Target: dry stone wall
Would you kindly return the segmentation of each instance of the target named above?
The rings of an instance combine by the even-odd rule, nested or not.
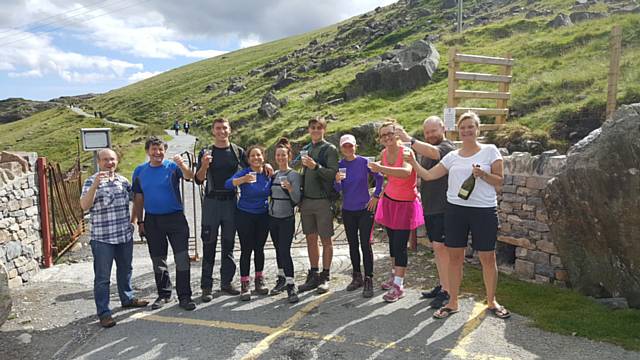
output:
[[[40,221],[38,204],[39,194],[35,169],[36,153],[11,153],[3,152],[0,156],[0,268],[5,267],[9,281],[9,287],[17,287],[28,281],[38,271],[42,253],[42,244],[40,232]]]
[[[504,184],[498,198],[499,204],[498,212],[500,221],[498,252],[498,261],[503,264],[500,269],[513,273],[520,278],[541,283],[554,283],[562,286],[567,285],[568,275],[552,238],[548,224],[548,215],[543,202],[543,191],[546,187],[549,180],[561,171],[566,162],[566,155],[559,156],[556,151],[549,151],[537,156],[533,156],[528,153],[515,153],[504,157],[504,167],[505,173]],[[509,254],[507,264],[500,257]]]

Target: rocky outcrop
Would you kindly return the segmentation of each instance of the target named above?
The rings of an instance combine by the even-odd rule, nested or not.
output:
[[[570,149],[565,169],[552,180],[545,191],[544,201],[549,214],[551,231],[559,252],[568,271],[572,286],[582,292],[597,297],[625,297],[632,307],[640,308],[640,227],[640,140],[640,103],[622,107],[612,118]]]
[[[597,19],[605,17],[606,15],[602,13],[601,13],[581,11],[579,12],[575,12],[570,14],[569,17],[572,23],[576,23],[584,21]]]
[[[14,122],[33,115],[39,112],[44,111],[61,105],[54,102],[37,101],[33,101],[20,98],[7,98],[9,99],[0,100],[0,124]]]
[[[560,13],[546,25],[552,28],[557,28],[561,27],[570,26],[572,25],[572,22],[570,18],[564,14]]]
[[[276,117],[279,113],[279,108],[286,106],[288,102],[287,98],[281,99],[277,99],[273,91],[269,91],[262,99],[260,108],[258,110],[259,115],[270,119]]]
[[[439,54],[436,49],[430,42],[423,40],[419,40],[405,48],[393,51],[383,60],[374,67],[356,75],[355,80],[346,88],[346,99],[352,99],[361,96],[367,93],[379,90],[405,92],[413,90],[428,83],[431,79],[438,66],[439,60]]]
[[[378,144],[377,128],[381,125],[381,122],[369,122],[353,128],[349,131],[333,133],[327,137],[327,141],[332,143],[339,147],[339,139],[344,134],[351,134],[355,136],[358,142],[358,152],[361,153],[373,154],[377,153],[379,149],[377,148]]]

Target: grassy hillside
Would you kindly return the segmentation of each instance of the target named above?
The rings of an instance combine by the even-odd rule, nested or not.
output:
[[[514,140],[533,139],[548,147],[564,148],[603,122],[606,99],[609,33],[614,23],[623,27],[622,77],[619,84],[619,103],[640,102],[640,14],[612,14],[604,3],[593,4],[588,11],[606,14],[604,18],[576,23],[572,26],[553,29],[546,24],[559,13],[570,14],[575,1],[564,0],[518,1],[465,1],[468,28],[461,34],[453,33],[455,9],[441,10],[439,0],[424,0],[412,8],[401,2],[326,28],[245,49],[185,66],[94,98],[83,103],[87,110],[98,110],[119,121],[168,127],[176,118],[198,123],[191,129],[208,140],[208,128],[215,115],[231,118],[235,141],[244,145],[254,143],[271,144],[283,134],[301,141],[306,137],[304,127],[308,118],[317,115],[329,115],[336,119],[330,126],[330,132],[344,132],[360,124],[392,116],[414,131],[418,131],[422,120],[428,115],[441,113],[446,103],[447,85],[447,50],[454,45],[466,53],[495,56],[511,53],[514,58],[510,126],[491,138],[498,143]],[[408,44],[430,35],[441,56],[439,67],[432,82],[414,91],[402,94],[379,92],[335,105],[325,104],[330,100],[342,97],[345,89],[357,73],[373,66],[379,61],[378,56],[390,50],[399,43]],[[271,87],[279,70],[285,69],[302,79],[275,93],[279,99],[287,97],[288,104],[275,119],[262,118],[257,112],[262,97]],[[348,65],[324,73],[318,67],[303,72],[299,66],[340,57],[348,60]],[[391,29],[372,39],[368,37],[367,23]],[[223,94],[233,80],[245,85],[247,89],[232,95]],[[63,123],[71,120],[66,114],[48,113]],[[3,124],[0,128],[0,143],[5,144],[7,133]],[[536,10],[542,15],[526,18],[526,13]],[[465,71],[484,70],[480,67],[469,66]],[[25,128],[34,119],[20,121]],[[464,105],[483,105],[467,101]]]

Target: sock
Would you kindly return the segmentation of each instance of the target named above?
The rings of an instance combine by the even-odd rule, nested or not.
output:
[[[250,281],[250,276],[241,276],[241,282],[245,282],[246,280],[246,282]]]
[[[286,284],[289,285],[293,285],[294,283],[294,278],[292,277],[286,277]]]
[[[319,270],[319,268],[317,267],[312,267],[310,268],[311,272],[316,272],[316,274]]]
[[[255,277],[256,279],[264,277],[263,276],[263,275],[262,271],[258,272],[255,272]]]
[[[403,279],[404,281],[403,277],[395,276],[394,279],[394,283],[400,287],[401,289],[403,286]]]
[[[283,277],[285,276],[284,271],[284,269],[280,268],[278,270],[278,275],[279,277]]]

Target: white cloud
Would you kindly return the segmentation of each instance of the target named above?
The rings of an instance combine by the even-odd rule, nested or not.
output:
[[[147,71],[145,72],[137,72],[130,75],[127,80],[131,83],[132,83],[146,79],[159,74],[163,72],[161,71],[151,72]]]
[[[72,52],[66,52],[52,45],[50,37],[25,33],[21,33],[21,41],[6,44],[3,48],[3,60],[0,64],[0,69],[11,70],[8,76],[13,78],[30,77],[41,77],[48,74],[56,74],[66,82],[93,83],[123,76],[129,69],[136,70],[142,70],[144,66],[140,63],[133,63],[103,56],[93,56]]]
[[[251,34],[248,36],[240,40],[240,48],[245,48],[258,45],[262,43],[260,40],[259,36],[255,34]]]

